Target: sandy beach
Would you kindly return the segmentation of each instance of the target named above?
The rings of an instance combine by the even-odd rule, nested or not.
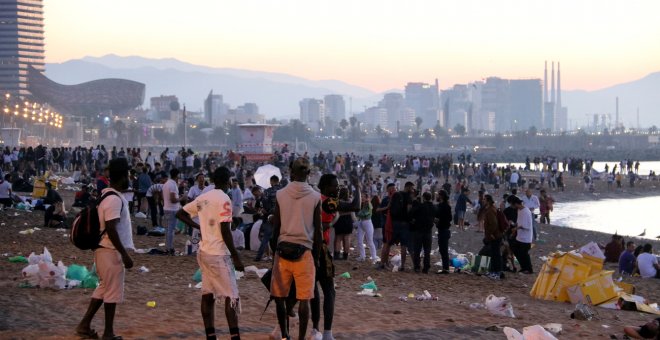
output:
[[[569,316],[574,306],[568,303],[537,300],[528,295],[537,275],[508,274],[505,280],[493,281],[484,277],[463,273],[446,275],[384,272],[373,269],[371,264],[356,261],[352,253],[348,261],[337,261],[337,273],[350,272],[351,279],[336,277],[337,297],[333,329],[336,339],[506,339],[501,328],[506,326],[518,329],[535,324],[558,323],[563,325],[562,339],[609,339],[613,335],[622,340],[624,325],[640,325],[653,317],[649,314],[596,308],[601,318],[590,321],[571,320]],[[42,252],[45,245],[52,254],[54,261],[62,260],[65,265],[80,264],[92,267],[92,252],[76,249],[64,235],[69,232],[43,228],[29,235],[20,235],[19,230],[42,226],[43,212],[0,211],[0,262],[0,339],[75,339],[74,328],[86,309],[92,290],[79,288],[64,290],[20,288],[22,263],[9,263],[8,257]],[[173,257],[143,254],[134,254],[135,267],[126,273],[126,302],[119,306],[114,331],[126,339],[200,339],[204,336],[199,304],[200,293],[191,277],[198,267],[194,256]],[[239,319],[242,338],[247,339],[268,339],[276,323],[274,304],[260,317],[268,299],[268,293],[256,275],[249,273],[239,281],[242,310]],[[612,235],[589,231],[546,225],[541,225],[541,241],[530,251],[536,272],[543,262],[539,258],[557,250],[568,251],[592,241],[606,244]],[[660,195],[660,183],[645,181],[633,188],[624,187],[621,192],[607,192],[606,183],[597,183],[596,194],[585,191],[576,178],[566,176],[566,192],[551,192],[556,200],[561,202]],[[483,303],[488,294],[507,297],[511,300],[516,318],[490,315],[488,311],[472,309],[468,305],[477,302]],[[449,246],[460,253],[477,252],[481,246],[481,235],[473,229],[458,231],[454,229]],[[653,302],[660,302],[660,281],[626,277],[623,281],[634,284],[638,294]],[[361,284],[366,283],[369,276],[375,280],[382,297],[357,296]],[[133,236],[137,248],[158,247],[165,237]],[[399,295],[420,294],[425,290],[438,297],[438,301],[400,301]],[[216,327],[221,338],[229,338],[222,307],[216,309]],[[254,252],[245,250],[242,254],[244,264],[265,268],[271,265],[265,262],[253,263]],[[93,327],[100,332],[104,329],[101,311],[94,320]],[[177,248],[182,249],[187,238],[179,234],[176,239]],[[133,219],[133,226],[148,225],[147,219]],[[652,242],[656,251],[660,248],[659,241],[635,239],[636,242]],[[61,190],[64,200],[70,200],[74,192]],[[141,265],[149,268],[149,273],[138,272]],[[439,262],[439,256],[434,254],[431,263]],[[606,269],[616,269],[615,264],[606,264]],[[145,304],[155,300],[156,306],[152,308]]]

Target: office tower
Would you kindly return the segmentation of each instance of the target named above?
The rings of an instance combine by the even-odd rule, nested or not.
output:
[[[204,119],[210,126],[214,127],[222,125],[222,123],[219,118],[223,113],[224,109],[223,96],[218,94],[213,94],[212,89],[204,102]]]
[[[0,4],[0,90],[4,93],[23,96],[29,95],[27,74],[30,66],[41,72],[45,72],[44,51],[44,38],[43,5],[42,0],[2,0]]]
[[[339,123],[342,119],[346,119],[346,104],[344,100],[343,96],[334,94],[324,96],[325,114],[325,118],[331,120],[336,123]]]
[[[426,83],[408,83],[405,88],[405,102],[406,106],[414,110],[416,117],[422,117],[422,128],[432,128],[440,117],[440,101],[439,96],[438,81],[436,80],[434,86]]]

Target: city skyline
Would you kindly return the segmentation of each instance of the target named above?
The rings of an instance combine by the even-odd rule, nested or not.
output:
[[[559,60],[566,76],[562,81],[562,90],[594,90],[637,79],[660,70],[660,26],[653,16],[660,8],[660,3],[645,1],[631,3],[586,1],[578,3],[559,1],[551,4],[540,1],[499,1],[492,3],[447,4],[425,1],[302,2],[298,1],[221,3],[210,1],[197,1],[194,6],[178,6],[171,1],[58,2],[46,0],[44,4],[46,32],[46,63],[60,62],[89,55],[98,56],[112,53],[120,55],[138,55],[155,58],[174,58],[203,65],[285,73],[311,79],[336,79],[381,92],[412,82],[439,78],[441,89],[493,76],[512,78],[540,78],[539,66],[546,60]]]

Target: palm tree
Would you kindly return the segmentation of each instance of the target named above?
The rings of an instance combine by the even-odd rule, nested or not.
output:
[[[457,124],[454,128],[455,133],[459,135],[460,136],[464,136],[466,133],[466,127],[461,124]]]
[[[415,118],[415,122],[417,130],[419,131],[419,129],[423,121],[423,119],[419,116]]]

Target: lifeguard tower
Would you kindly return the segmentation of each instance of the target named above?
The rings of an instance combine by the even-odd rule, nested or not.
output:
[[[239,138],[238,151],[245,156],[248,161],[269,161],[273,155],[273,130],[280,125],[272,124],[259,124],[247,123],[238,125],[239,131]]]

